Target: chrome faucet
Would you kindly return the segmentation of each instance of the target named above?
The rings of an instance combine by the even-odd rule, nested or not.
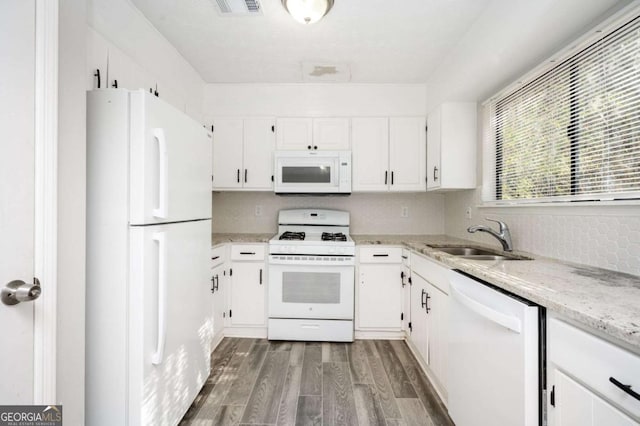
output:
[[[474,233],[478,231],[486,232],[498,239],[502,245],[504,251],[510,252],[513,250],[510,232],[508,226],[502,221],[485,218],[488,222],[489,221],[495,222],[499,224],[499,232],[497,232],[490,227],[482,225],[477,225],[469,227],[467,230],[470,233]]]

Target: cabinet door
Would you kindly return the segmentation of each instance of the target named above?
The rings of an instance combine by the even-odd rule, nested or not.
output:
[[[233,189],[242,187],[241,176],[243,166],[242,162],[243,152],[243,119],[218,119],[214,121],[213,144],[213,189]]]
[[[441,187],[441,182],[440,177],[441,167],[440,163],[441,159],[441,116],[442,112],[440,107],[428,115],[427,140],[427,189],[435,189]]]
[[[389,141],[388,118],[353,118],[351,125],[353,165],[352,180],[352,192],[379,191],[387,191],[389,187],[390,172],[389,167]]]
[[[425,308],[422,303],[426,301],[427,283],[423,278],[416,274],[412,274],[411,297],[411,319],[412,329],[410,335],[410,339],[422,357],[425,364],[429,364],[428,353],[428,338],[427,317]]]
[[[313,121],[313,145],[314,149],[331,151],[340,150],[346,150],[350,149],[350,139],[349,118],[315,118]]]
[[[272,190],[273,186],[272,178],[273,174],[273,152],[275,148],[275,121],[272,119],[244,119],[244,148],[243,159],[244,169],[242,173],[243,186],[245,189],[268,190]]]
[[[587,388],[578,383],[560,371],[556,369],[552,372],[555,380],[555,410],[550,413],[553,418],[553,426],[598,426],[602,425],[611,426],[625,426],[638,425],[634,421],[596,395]]]
[[[402,326],[401,316],[402,312],[402,286],[400,275],[402,264],[360,264],[359,269],[358,294],[358,327],[362,329],[373,329],[400,330]]]
[[[313,148],[313,142],[312,138],[313,134],[313,120],[310,118],[278,118],[276,121],[276,127],[277,149],[282,150],[308,150]]]
[[[212,338],[214,338],[220,334],[225,326],[226,312],[225,295],[224,295],[226,284],[225,280],[226,276],[225,265],[222,264],[212,269],[211,275],[212,306]]]
[[[390,191],[426,191],[426,186],[425,182],[426,170],[426,128],[425,119],[421,117],[410,117],[408,118],[391,118],[389,122],[390,143],[389,147],[390,157]]]
[[[265,319],[265,283],[266,275],[264,262],[232,262],[231,289],[231,306],[230,321],[232,326],[264,326],[266,322]]]
[[[427,282],[427,305],[427,309],[428,345],[428,363],[431,370],[439,382],[440,387],[443,388],[446,383],[446,378],[448,347],[447,323],[448,319],[448,296],[443,292],[431,284]]]

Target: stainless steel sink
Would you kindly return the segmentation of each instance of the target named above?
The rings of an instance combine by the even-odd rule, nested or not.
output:
[[[453,255],[460,256],[495,255],[496,253],[491,251],[478,248],[468,247],[436,247],[437,250]]]
[[[531,258],[510,253],[495,251],[488,249],[484,249],[476,247],[450,246],[446,246],[428,245],[437,250],[468,260],[488,261],[505,260],[532,260]]]

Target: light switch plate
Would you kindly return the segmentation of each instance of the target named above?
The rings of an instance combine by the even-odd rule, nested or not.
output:
[[[401,217],[406,218],[408,218],[409,214],[409,208],[406,206],[402,206],[401,209]]]

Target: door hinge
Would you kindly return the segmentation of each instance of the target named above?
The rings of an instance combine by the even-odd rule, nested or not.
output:
[[[401,313],[401,322],[404,318],[404,315],[405,314]]]
[[[552,388],[550,395],[550,404],[555,407],[555,384]]]
[[[229,316],[231,319],[232,315],[232,310],[228,311],[230,312]]]
[[[275,132],[275,127],[273,124],[271,127],[272,132]]]

